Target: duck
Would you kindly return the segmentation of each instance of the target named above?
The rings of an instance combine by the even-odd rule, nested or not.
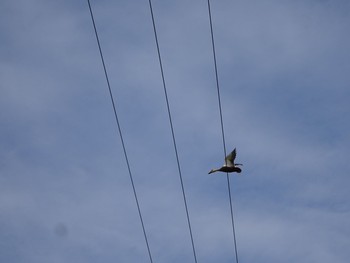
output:
[[[243,171],[237,166],[243,166],[243,164],[236,163],[235,165],[234,161],[235,159],[237,154],[236,152],[236,148],[234,148],[234,149],[230,154],[226,156],[225,161],[225,163],[221,168],[215,169],[210,170],[208,174],[209,174],[216,172],[220,172],[231,173],[233,172],[240,173]]]

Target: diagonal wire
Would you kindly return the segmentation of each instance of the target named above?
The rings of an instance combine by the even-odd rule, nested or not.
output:
[[[94,30],[98,46],[101,59],[108,88],[110,97],[112,104],[115,117],[121,141],[124,154],[128,170],[131,183],[136,203],[138,211],[139,216],[141,223],[146,244],[150,261],[152,263],[153,263],[152,257],[150,249],[146,232],[143,220],[139,203],[132,175],[128,158],[122,134],[121,127],[119,121],[115,104],[110,84],[107,72],[101,47],[95,22],[93,14],[91,5],[89,0],[87,0],[93,25]]]
[[[160,67],[161,73],[164,92],[166,101],[169,120],[170,123],[173,142],[176,158],[179,176],[181,184],[182,191],[184,204],[186,212],[187,217],[187,221],[190,235],[193,253],[194,257],[194,261],[197,263],[197,259],[194,242],[191,225],[189,213],[186,198],[182,176],[179,158],[176,143],[173,125],[172,121],[170,108],[169,103],[166,86],[164,74],[161,57],[159,45],[156,28],[155,22],[151,0],[149,0],[149,4],[154,32],[157,49],[158,56]]]
[[[221,126],[223,144],[224,152],[224,157],[226,157],[227,156],[224,129],[223,117],[221,104],[221,100],[219,84],[216,55],[215,48],[214,36],[213,31],[212,18],[210,4],[210,0],[207,1],[208,5],[209,20],[210,24],[211,36],[212,47],[214,62],[215,69],[216,83],[218,100],[220,116]],[[230,179],[228,173],[226,174],[227,178],[227,182],[229,198],[230,206],[231,218],[232,228],[234,243],[235,253],[236,263],[238,263],[238,255],[236,238],[235,229],[234,218],[232,200],[231,190],[230,183]],[[227,163],[226,158],[225,158],[225,163],[226,161]]]

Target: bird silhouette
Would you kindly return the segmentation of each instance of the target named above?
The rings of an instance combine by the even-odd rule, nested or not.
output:
[[[212,169],[208,174],[209,174],[220,171],[221,172],[231,173],[234,172],[241,173],[242,170],[238,167],[236,166],[242,166],[242,164],[236,163],[235,165],[234,161],[236,157],[236,147],[230,154],[226,156],[225,160],[225,164],[220,168],[216,169]]]

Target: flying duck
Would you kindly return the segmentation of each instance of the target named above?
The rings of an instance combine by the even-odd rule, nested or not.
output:
[[[228,173],[234,172],[241,173],[242,170],[238,167],[237,166],[243,165],[241,164],[235,164],[234,161],[236,157],[236,147],[230,154],[226,156],[225,160],[225,164],[220,168],[216,169],[212,169],[208,174],[210,174],[218,171]]]

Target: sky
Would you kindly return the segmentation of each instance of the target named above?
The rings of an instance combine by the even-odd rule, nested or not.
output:
[[[223,117],[227,151],[237,148],[237,162],[243,163],[242,174],[230,174],[239,261],[243,263],[348,262],[350,242],[349,164],[350,146],[350,51],[350,1],[311,0],[307,1],[271,0],[263,1],[221,0],[211,2]],[[141,226],[110,98],[86,1],[20,0],[1,0],[0,8],[0,261],[21,263],[62,262],[150,262]],[[194,262],[164,94],[148,0],[91,0],[98,31],[148,239],[154,262]],[[226,174],[215,173],[208,175],[208,170],[223,165],[224,157],[207,4],[204,0],[184,1],[152,0],[174,129],[198,262],[235,262]]]

